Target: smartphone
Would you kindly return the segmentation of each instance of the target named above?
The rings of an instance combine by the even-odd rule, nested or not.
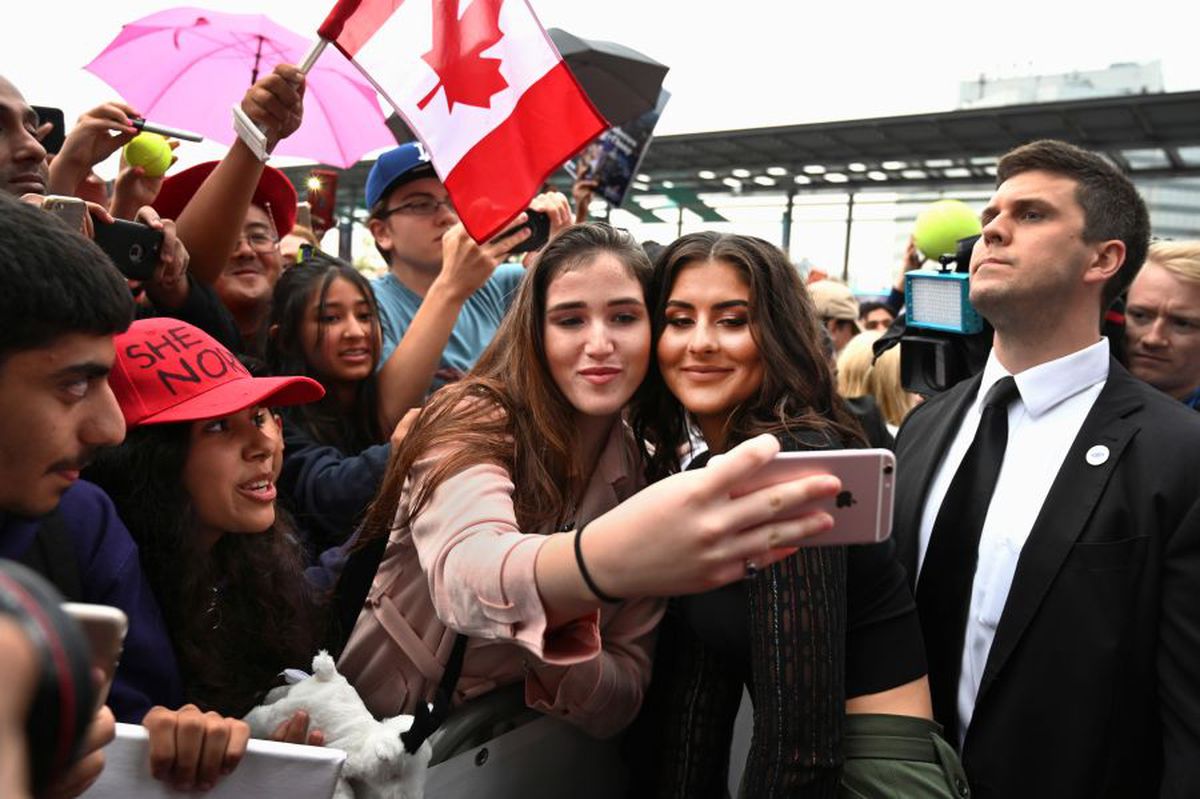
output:
[[[65,140],[65,123],[63,111],[55,107],[31,106],[37,115],[39,126],[50,121],[54,126],[40,142],[48,154],[58,154]]]
[[[842,481],[842,490],[835,496],[824,501],[818,507],[831,515],[835,521],[834,528],[828,532],[805,539],[802,546],[820,546],[879,543],[891,534],[894,498],[895,456],[887,449],[848,449],[846,450],[782,452],[753,476],[735,489],[731,494],[738,496],[769,486],[810,475],[833,474]]]
[[[297,212],[295,224],[301,226],[313,229],[312,218],[312,211],[310,203],[306,200],[297,203]]]
[[[70,196],[49,195],[44,198],[42,206],[43,210],[54,214],[64,221],[71,230],[78,232],[84,232],[84,219],[87,212],[86,204],[82,199]]]
[[[163,241],[163,232],[143,224],[118,219],[111,223],[95,222],[94,241],[110,258],[116,266],[129,280],[151,280],[158,261]]]
[[[528,227],[532,232],[530,236],[510,250],[509,254],[516,254],[540,250],[548,241],[549,237],[550,221],[547,213],[526,208],[527,222],[513,227],[499,234],[496,238],[503,238],[512,234],[523,228]]]
[[[101,671],[104,675],[103,684],[99,687],[95,709],[99,710],[105,703],[123,650],[123,644],[128,628],[128,619],[125,613],[117,608],[104,605],[77,603],[62,603],[62,610],[76,621],[82,630],[89,646],[92,668]]]

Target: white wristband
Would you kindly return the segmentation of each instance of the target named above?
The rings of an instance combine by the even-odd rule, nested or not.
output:
[[[269,157],[267,150],[267,141],[265,135],[245,113],[240,106],[235,104],[233,108],[233,126],[240,140],[248,147],[258,160],[266,163]]]

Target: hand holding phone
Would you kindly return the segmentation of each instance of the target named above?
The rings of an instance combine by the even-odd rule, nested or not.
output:
[[[526,222],[508,229],[496,236],[497,239],[506,237],[516,233],[523,228],[528,228],[532,231],[530,236],[509,250],[509,254],[517,254],[539,250],[548,242],[550,229],[550,219],[548,214],[542,211],[528,209],[524,212],[527,216]]]
[[[123,649],[123,644],[128,628],[128,617],[119,608],[103,605],[67,602],[62,604],[63,611],[78,623],[88,641],[92,668],[103,674],[102,685],[98,687],[95,711],[105,704]]]
[[[139,223],[116,219],[109,223],[96,222],[94,240],[110,258],[118,269],[130,280],[151,280],[159,260],[164,238],[163,232]]]
[[[42,106],[31,106],[37,115],[39,127],[44,124],[51,123],[51,128],[41,140],[41,144],[48,154],[57,154],[61,148],[65,138],[65,124],[63,111],[58,108]]]
[[[731,493],[740,496],[768,486],[817,474],[832,474],[840,479],[843,488],[839,493],[815,506],[834,517],[834,528],[828,532],[811,536],[803,541],[803,546],[820,546],[879,543],[891,534],[894,498],[895,458],[890,451],[883,449],[848,449],[846,450],[782,452]]]
[[[59,217],[71,230],[87,234],[87,228],[84,223],[87,215],[87,205],[83,200],[72,196],[47,195],[42,202],[42,209]]]

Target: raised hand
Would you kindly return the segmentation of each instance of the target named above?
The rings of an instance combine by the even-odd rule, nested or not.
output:
[[[480,244],[474,241],[460,222],[446,231],[443,237],[443,269],[434,282],[448,289],[453,296],[464,301],[487,281],[511,249],[531,235],[529,228],[523,228],[512,234]],[[513,220],[513,225],[520,225],[528,219],[527,215],[523,212]]]
[[[50,177],[47,193],[71,194],[95,165],[102,162],[137,135],[137,130],[130,121],[139,114],[130,106],[120,102],[109,102],[96,107],[79,117],[75,127],[68,133],[60,150],[51,163],[49,170]]]
[[[272,149],[278,142],[294,133],[302,123],[305,80],[303,73],[294,65],[281,64],[276,66],[273,72],[259,79],[246,93],[241,104],[242,109],[267,137],[267,150]]]
[[[146,174],[144,168],[131,166],[126,161],[122,152],[118,176],[114,183],[114,189],[110,210],[114,217],[131,220],[140,208],[151,205],[157,197],[165,176],[151,177]],[[168,143],[172,151],[178,148],[180,142],[169,138]],[[171,160],[171,165],[178,161],[174,155]]]

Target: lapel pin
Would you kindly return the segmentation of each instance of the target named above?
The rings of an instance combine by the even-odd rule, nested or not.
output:
[[[1085,456],[1087,463],[1093,466],[1098,466],[1103,464],[1109,459],[1110,451],[1108,447],[1103,445],[1097,445],[1090,448],[1087,452]]]

